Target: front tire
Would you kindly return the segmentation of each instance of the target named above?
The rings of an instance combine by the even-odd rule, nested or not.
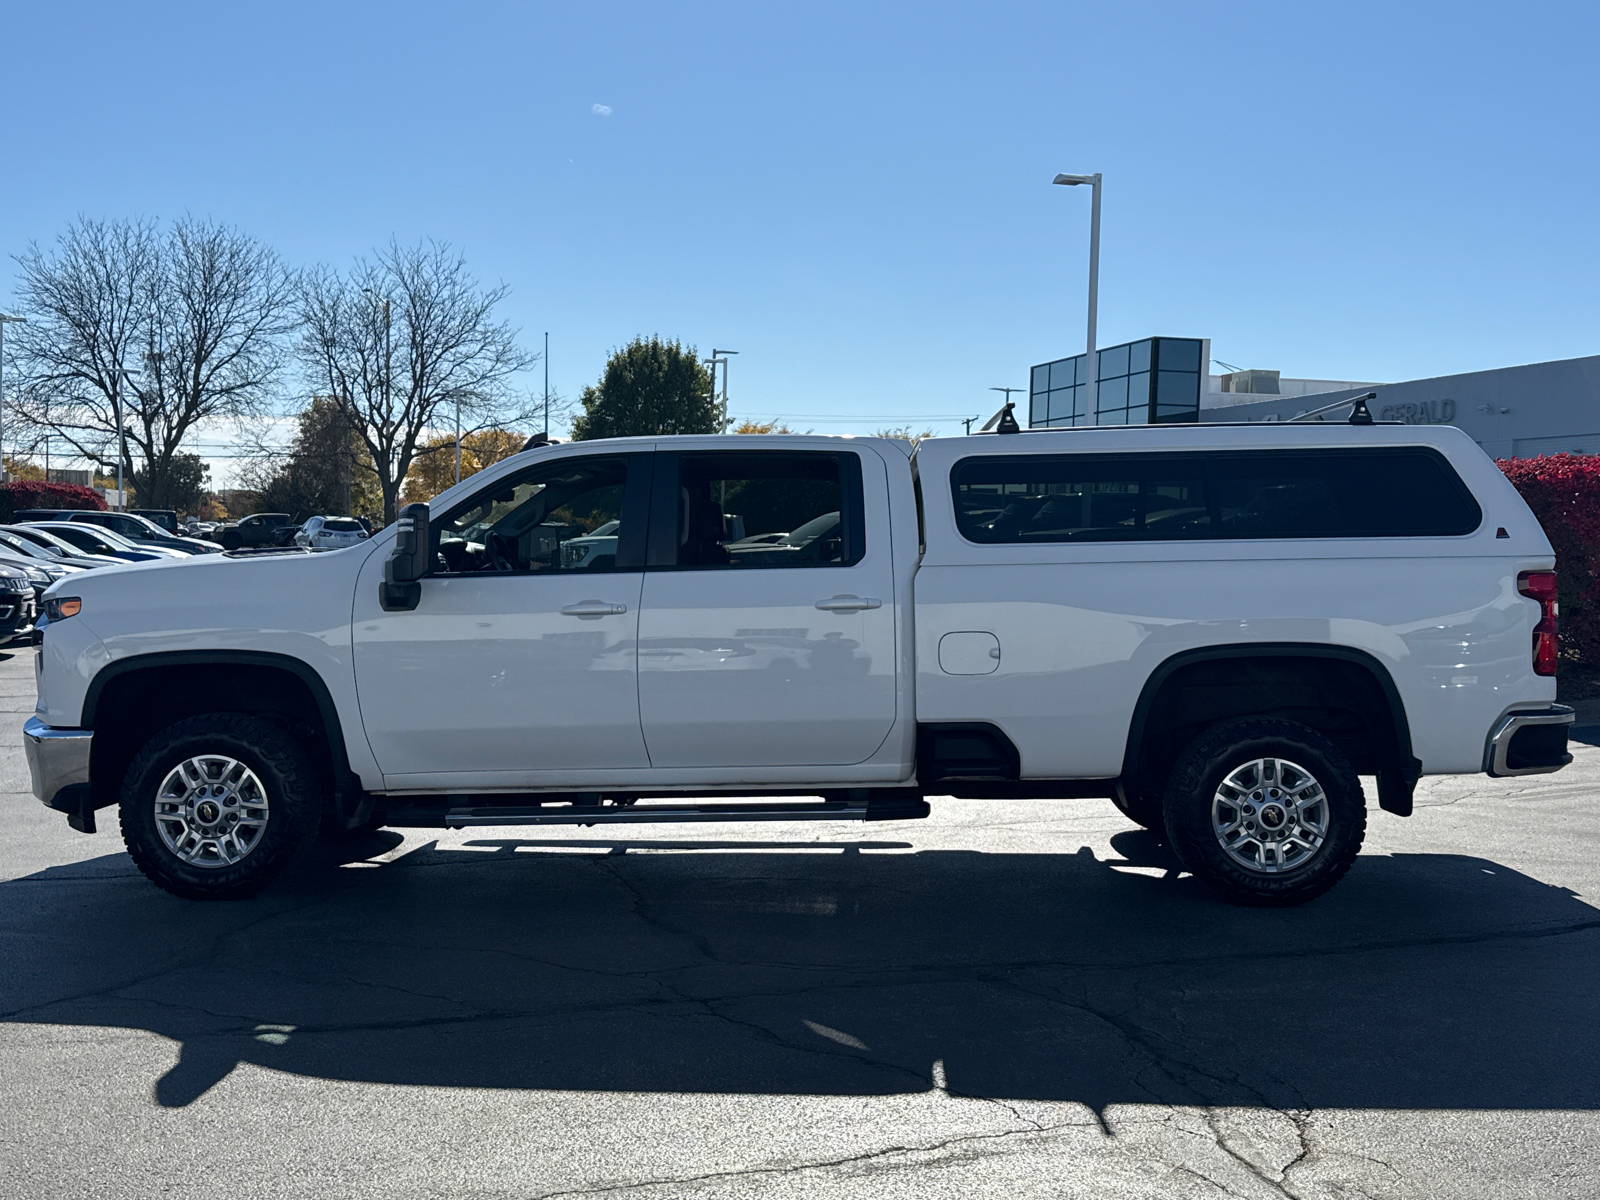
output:
[[[1200,735],[1181,755],[1170,777],[1163,808],[1169,841],[1183,866],[1226,898],[1242,904],[1277,906],[1298,904],[1326,892],[1351,868],[1365,836],[1366,806],[1358,776],[1340,749],[1316,730],[1293,722],[1264,718],[1247,718],[1220,724]]]
[[[298,850],[316,831],[322,802],[315,773],[302,748],[281,728],[263,719],[237,714],[210,714],[183,719],[155,735],[138,753],[125,774],[120,803],[120,821],[125,846],[138,869],[160,888],[187,899],[236,899],[253,895],[283,871]]]

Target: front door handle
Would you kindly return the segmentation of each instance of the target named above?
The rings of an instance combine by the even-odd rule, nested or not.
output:
[[[565,606],[560,610],[563,615],[590,618],[625,614],[628,610],[626,605],[608,603],[595,600],[587,600]]]
[[[881,608],[881,600],[874,598],[849,595],[837,595],[830,598],[817,601],[815,607],[821,610],[835,612],[847,612]]]

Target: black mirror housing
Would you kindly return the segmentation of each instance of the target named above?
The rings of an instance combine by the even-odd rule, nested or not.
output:
[[[380,605],[386,611],[414,610],[420,601],[421,590],[420,581],[429,572],[431,547],[429,506],[424,502],[402,507],[397,522],[397,535],[393,550],[385,564],[384,581],[380,586]]]

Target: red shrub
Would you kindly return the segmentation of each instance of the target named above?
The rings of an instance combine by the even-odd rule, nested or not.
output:
[[[0,485],[0,523],[9,522],[15,512],[30,509],[95,510],[104,511],[108,507],[102,495],[94,489],[79,485],[22,480]]]
[[[1528,459],[1500,460],[1496,462],[1537,516],[1555,551],[1560,585],[1560,627],[1563,650],[1587,663],[1600,665],[1600,455],[1559,454]]]

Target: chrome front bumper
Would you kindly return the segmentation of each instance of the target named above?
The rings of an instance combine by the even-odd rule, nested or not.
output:
[[[1510,711],[1502,715],[1491,730],[1486,746],[1484,770],[1492,777],[1501,777],[1553,772],[1570,763],[1573,757],[1566,751],[1565,727],[1571,726],[1575,719],[1575,710],[1563,704],[1551,704],[1541,708]]]
[[[92,829],[92,809],[87,807],[92,731],[79,729],[59,729],[49,726],[36,716],[28,719],[24,726],[24,744],[35,796],[49,807],[68,813],[76,829],[86,812]]]

